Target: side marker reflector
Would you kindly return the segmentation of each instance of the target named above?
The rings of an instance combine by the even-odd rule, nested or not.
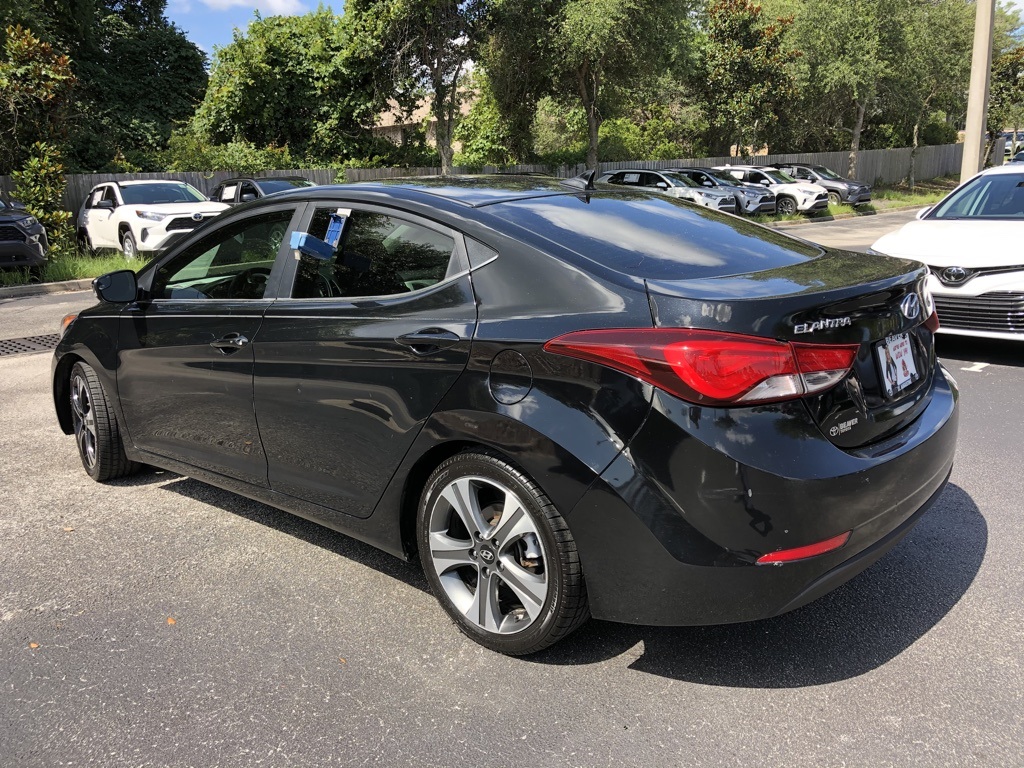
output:
[[[817,543],[800,547],[780,550],[763,555],[756,560],[756,565],[779,564],[809,558],[830,552],[840,548],[846,544],[851,535],[851,530],[839,535]]]

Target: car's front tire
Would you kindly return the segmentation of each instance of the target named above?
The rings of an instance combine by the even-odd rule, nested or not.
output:
[[[796,214],[798,209],[796,201],[790,197],[781,196],[777,198],[776,205],[778,214],[787,216]]]
[[[93,369],[83,362],[78,362],[73,366],[70,376],[69,387],[73,428],[81,460],[86,471],[97,483],[133,474],[139,469],[139,464],[127,458],[124,450],[123,441],[113,410]]]
[[[830,191],[828,194],[828,201],[829,205],[836,206],[841,205],[842,201],[841,197],[839,193]]]
[[[463,633],[484,646],[501,653],[516,656],[538,652],[567,636],[590,618],[586,589],[575,543],[565,521],[545,494],[524,472],[495,454],[474,451],[457,454],[441,464],[430,476],[421,497],[417,519],[417,537],[421,562],[432,592]]]
[[[121,240],[122,251],[125,259],[130,260],[138,258],[138,248],[134,236],[130,230],[123,232]]]

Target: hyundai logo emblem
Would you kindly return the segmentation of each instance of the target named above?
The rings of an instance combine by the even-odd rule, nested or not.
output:
[[[945,269],[941,272],[941,278],[944,283],[960,283],[967,279],[968,273],[965,268],[957,266],[953,266]]]
[[[901,303],[900,308],[905,317],[912,320],[918,316],[920,312],[920,301],[917,294],[910,294],[905,297]]]
[[[203,213],[197,212],[192,214],[192,219],[195,221],[202,221],[203,217]]]
[[[493,562],[495,557],[493,552],[487,549],[481,549],[480,553],[480,557],[485,563],[489,563]]]

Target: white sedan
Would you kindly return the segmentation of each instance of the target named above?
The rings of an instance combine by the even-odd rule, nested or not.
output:
[[[1006,165],[986,170],[962,184],[940,203],[918,214],[918,219],[879,239],[872,247],[872,251],[924,262],[931,269],[928,283],[935,300],[941,333],[1024,341],[1024,166]]]

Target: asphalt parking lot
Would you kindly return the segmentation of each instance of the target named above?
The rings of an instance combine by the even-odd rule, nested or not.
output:
[[[48,353],[0,356],[0,764],[14,766],[523,766],[665,766],[714,765],[840,766],[1024,766],[1024,569],[1019,521],[1023,488],[1020,392],[1024,392],[1024,346],[942,338],[939,353],[962,388],[961,438],[951,484],[920,524],[886,558],[832,594],[785,617],[750,624],[700,628],[646,628],[595,622],[553,649],[526,660],[500,657],[463,638],[428,593],[419,568],[293,516],[189,479],[157,470],[101,487],[82,471],[72,440],[59,432],[50,402]],[[0,301],[0,339],[53,333],[62,314],[91,302],[86,293]],[[873,241],[874,236],[843,231],[842,237]]]

